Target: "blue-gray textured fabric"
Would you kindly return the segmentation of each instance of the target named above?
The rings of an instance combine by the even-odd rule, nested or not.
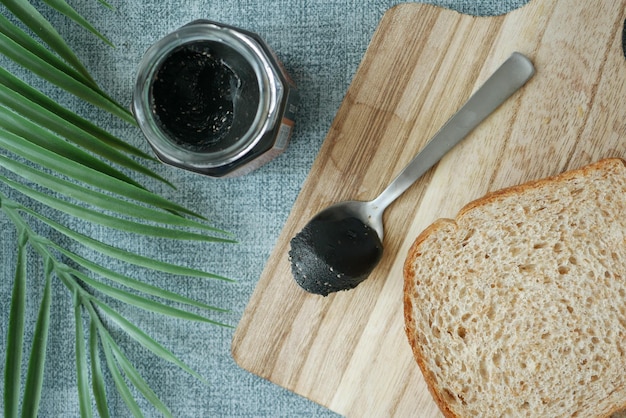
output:
[[[117,46],[113,50],[38,1],[34,2],[56,26],[104,89],[123,104],[129,104],[137,67],[146,49],[161,37],[192,20],[203,18],[241,27],[260,34],[275,51],[299,87],[301,100],[291,144],[286,152],[266,166],[241,178],[215,180],[156,163],[150,166],[177,185],[176,191],[149,179],[145,183],[149,188],[208,217],[213,225],[232,232],[240,242],[236,245],[181,243],[142,239],[87,224],[78,226],[82,231],[104,240],[160,259],[201,269],[235,279],[235,283],[225,283],[150,273],[91,254],[97,261],[127,274],[207,303],[230,309],[231,313],[214,315],[214,319],[236,326],[255,287],[278,236],[383,13],[398,2],[391,0],[249,0],[231,1],[109,0],[115,10],[106,9],[96,0],[70,2]],[[169,319],[120,305],[115,305],[149,334],[207,379],[207,386],[171,364],[157,358],[127,338],[112,324],[111,330],[141,373],[177,417],[323,417],[335,415],[327,409],[240,369],[232,359],[230,349],[233,330],[206,324]],[[54,282],[49,345],[40,415],[46,417],[71,417],[79,415],[75,365],[73,298],[58,280]],[[3,58],[2,66],[49,92],[56,99],[145,151],[150,150],[138,130],[65,94],[53,89]],[[16,257],[16,233],[13,225],[4,215],[0,215],[2,234],[0,239],[1,275],[0,348],[5,352],[8,315]],[[499,15],[518,8],[529,0],[432,0],[432,4],[475,15]],[[38,259],[33,256],[29,269],[29,294],[26,329],[32,331],[43,288],[43,270]],[[130,412],[114,390],[112,380],[108,378],[109,403],[113,417],[129,416]],[[140,405],[149,416],[159,416],[147,402],[138,396]],[[4,375],[4,355],[0,366]]]

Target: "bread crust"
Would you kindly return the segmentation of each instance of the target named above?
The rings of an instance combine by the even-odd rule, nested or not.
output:
[[[469,203],[462,208],[454,219],[438,219],[418,235],[409,249],[403,266],[404,286],[403,296],[404,308],[405,331],[416,361],[422,373],[430,393],[441,411],[446,418],[460,418],[451,408],[447,401],[445,400],[433,373],[428,367],[425,360],[425,356],[420,347],[413,312],[413,304],[412,293],[415,287],[415,260],[422,255],[421,247],[425,240],[442,229],[449,226],[458,227],[458,222],[470,212],[485,205],[491,204],[506,197],[522,194],[530,189],[540,188],[566,181],[575,177],[586,176],[590,173],[618,163],[626,167],[626,160],[619,158],[607,158],[583,167],[556,175],[491,192],[480,198]],[[626,401],[624,403],[614,405],[611,411],[606,417],[626,409]]]
[[[420,255],[419,248],[424,240],[432,233],[441,228],[445,224],[456,224],[455,220],[442,218],[437,220],[423,231],[417,238],[410,248],[403,267],[404,283],[404,307],[405,331],[417,363],[427,384],[428,389],[439,408],[446,418],[460,418],[450,408],[448,404],[443,398],[440,392],[436,388],[436,383],[433,374],[428,368],[424,360],[424,356],[415,337],[415,322],[412,315],[413,305],[410,292],[413,287],[414,275],[413,261]]]

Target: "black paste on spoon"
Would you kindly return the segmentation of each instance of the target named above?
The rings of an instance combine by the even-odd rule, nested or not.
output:
[[[383,252],[383,246],[376,232],[370,227],[354,217],[339,219],[312,219],[291,241],[291,249],[289,253],[292,273],[297,283],[306,291],[325,296],[332,292],[352,289],[368,277],[379,261]]]

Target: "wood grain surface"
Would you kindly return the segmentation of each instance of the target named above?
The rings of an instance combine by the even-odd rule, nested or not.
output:
[[[626,0],[602,0],[579,1],[532,0],[527,6],[499,17],[474,17],[429,5],[401,4],[385,13],[265,268],[233,339],[232,350],[235,361],[247,370],[349,417],[441,417],[428,391],[404,334],[402,295],[402,266],[407,250],[417,235],[438,217],[453,217],[462,206],[490,191],[575,168],[605,157],[626,157],[626,61],[622,47],[622,33],[626,15]],[[293,281],[288,260],[289,241],[315,213],[328,205],[346,199],[370,200],[380,193],[462,103],[514,50],[529,56],[537,68],[535,77],[385,211],[385,256],[371,277],[354,290],[323,297],[306,293]]]

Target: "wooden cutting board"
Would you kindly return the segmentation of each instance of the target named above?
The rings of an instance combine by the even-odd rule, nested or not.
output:
[[[622,46],[623,27],[626,17],[626,0],[532,0],[526,6],[500,17],[474,17],[429,5],[403,4],[390,9],[384,16],[289,217],[233,338],[232,353],[239,366],[347,416],[362,417],[406,416],[421,417],[441,416],[430,396],[404,334],[402,295],[402,265],[408,248],[419,233],[437,217],[453,217],[461,207],[489,191],[562,172],[607,157],[626,157],[626,62]],[[290,240],[318,210],[344,199],[374,199],[469,96],[514,50],[531,57],[537,69],[536,76],[391,206],[385,212],[385,258],[371,277],[354,290],[324,297],[303,292],[292,279],[287,255]]]

